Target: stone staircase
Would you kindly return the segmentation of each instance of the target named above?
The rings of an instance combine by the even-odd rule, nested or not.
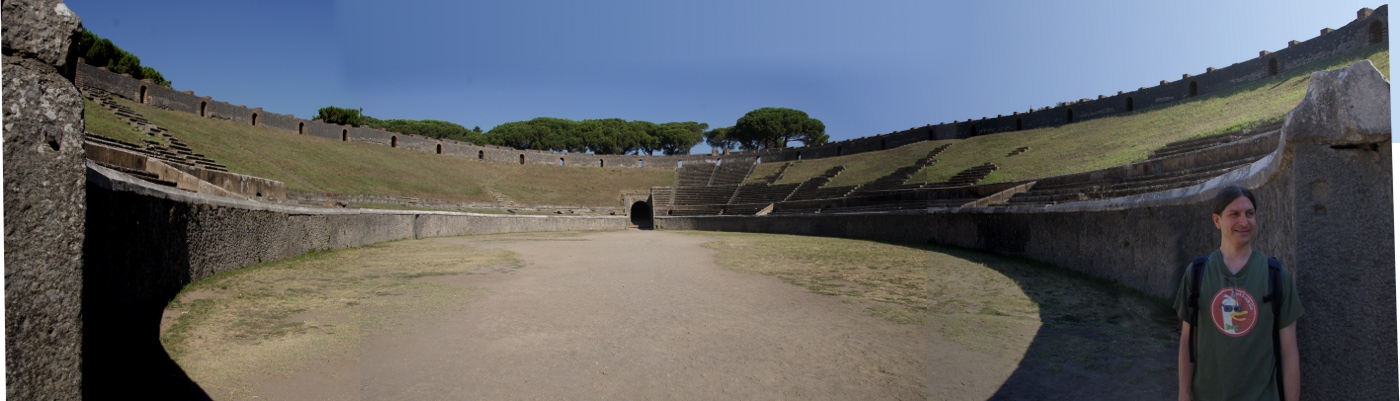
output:
[[[99,104],[135,128],[150,139],[143,138],[141,144],[126,144],[132,146],[120,146],[125,149],[139,150],[141,154],[149,156],[171,165],[227,172],[227,167],[199,153],[194,152],[192,148],[173,136],[164,128],[152,123],[139,113],[114,101],[109,93],[96,88],[85,88],[82,95]],[[85,139],[96,141],[111,146],[115,143],[126,143],[121,141],[96,135],[85,135]]]
[[[982,165],[970,168],[960,172],[946,182],[925,184],[921,188],[946,188],[972,186],[983,179],[992,172],[998,170],[998,166],[989,162]]]
[[[519,205],[512,199],[504,194],[489,186],[483,185],[482,188],[495,199],[498,205],[506,207],[515,207]]]
[[[921,187],[917,184],[911,185],[904,183],[915,174],[937,163],[937,157],[949,148],[952,144],[944,144],[932,150],[924,157],[917,161],[913,165],[901,167],[891,173],[858,187],[852,194],[858,194],[883,191],[916,188]]]

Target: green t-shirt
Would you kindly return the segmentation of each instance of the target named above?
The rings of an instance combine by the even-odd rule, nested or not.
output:
[[[1197,356],[1192,388],[1194,400],[1279,400],[1273,348],[1273,305],[1263,302],[1269,291],[1268,272],[1268,256],[1254,250],[1245,267],[1235,274],[1231,274],[1225,265],[1220,250],[1215,250],[1203,268],[1199,302],[1200,311],[1195,328]],[[1278,286],[1280,300],[1279,327],[1284,328],[1294,323],[1303,312],[1291,273],[1285,268],[1280,271]],[[1190,321],[1189,297],[1191,292],[1192,279],[1189,265],[1177,292],[1175,307],[1181,320]]]

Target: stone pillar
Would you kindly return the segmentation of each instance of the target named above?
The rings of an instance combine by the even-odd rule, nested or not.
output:
[[[1312,73],[1306,99],[1286,117],[1284,140],[1289,140],[1293,165],[1289,170],[1294,184],[1293,230],[1296,237],[1292,266],[1305,311],[1297,329],[1302,371],[1302,399],[1393,400],[1397,398],[1395,265],[1392,187],[1390,85],[1368,60],[1362,60],[1344,69]]]
[[[82,253],[85,230],[85,174],[83,144],[82,100],[74,84],[62,75],[76,60],[73,40],[81,20],[58,0],[4,0],[0,7],[3,17],[4,177],[6,349],[6,393],[9,399],[77,400],[81,398],[82,296]]]

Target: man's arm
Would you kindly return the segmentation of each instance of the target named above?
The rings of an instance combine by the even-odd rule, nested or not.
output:
[[[1295,401],[1299,399],[1300,387],[1300,377],[1299,358],[1296,340],[1296,322],[1280,330],[1280,350],[1282,359],[1281,363],[1283,371],[1284,389],[1283,399],[1286,401]]]
[[[1191,361],[1190,354],[1191,351],[1188,339],[1191,334],[1191,325],[1184,321],[1182,323],[1181,340],[1179,348],[1178,365],[1179,382],[1178,386],[1179,392],[1178,400],[1183,401],[1192,401],[1192,386],[1194,370],[1194,365]]]

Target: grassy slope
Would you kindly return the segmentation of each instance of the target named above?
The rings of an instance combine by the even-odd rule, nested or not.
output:
[[[116,140],[133,144],[141,144],[143,139],[155,140],[156,138],[142,134],[135,128],[99,104],[85,98],[84,103],[85,107],[84,114],[85,130],[94,134]]]
[[[1389,76],[1388,46],[1376,46],[1361,52],[1317,63],[1274,78],[1259,81],[1232,90],[1209,94],[1192,100],[1159,107],[1145,108],[1131,114],[1108,117],[1055,127],[981,136],[960,140],[922,142],[884,151],[794,162],[778,183],[802,182],[838,165],[844,165],[847,169],[830,182],[829,186],[851,185],[868,182],[914,162],[941,144],[951,142],[952,146],[940,156],[937,164],[914,175],[908,183],[944,182],[962,170],[989,162],[996,164],[1001,168],[986,178],[983,183],[1016,181],[1096,170],[1145,160],[1151,152],[1171,142],[1230,131],[1265,121],[1277,121],[1300,102],[1305,93],[1310,72],[1342,67],[1360,59],[1370,59],[1384,75]],[[750,177],[750,182],[777,171],[784,163],[761,163]],[[1018,156],[1006,156],[1020,146],[1029,146],[1030,150]]]
[[[295,190],[353,194],[375,194],[459,201],[495,201],[481,186],[491,186],[519,203],[541,205],[612,205],[617,203],[619,191],[629,189],[642,190],[654,186],[672,185],[674,170],[646,170],[627,168],[586,168],[485,163],[464,158],[358,142],[342,142],[238,123],[202,118],[192,114],[158,109],[119,99],[121,103],[141,113],[152,122],[165,128],[194,149],[229,167],[230,171],[282,181]]]

